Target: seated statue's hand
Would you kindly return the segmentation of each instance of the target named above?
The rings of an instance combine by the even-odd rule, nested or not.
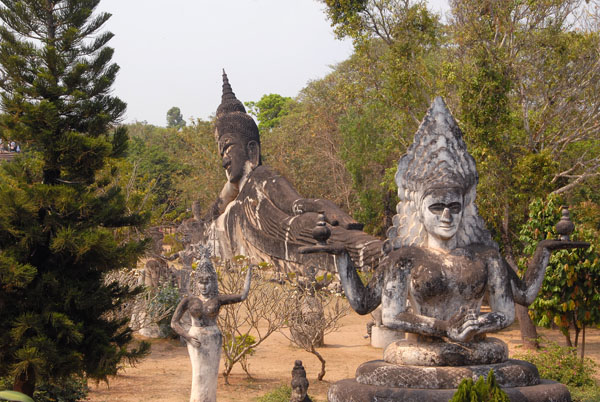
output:
[[[447,337],[454,341],[461,342],[469,342],[477,333],[482,324],[478,318],[477,314],[472,310],[467,309],[466,307],[462,306],[457,313],[452,316],[447,322],[447,326],[446,331]]]

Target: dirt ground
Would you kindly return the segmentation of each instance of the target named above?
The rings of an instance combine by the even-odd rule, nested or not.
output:
[[[309,394],[319,401],[326,401],[327,390],[330,384],[341,379],[354,377],[356,368],[365,361],[382,358],[382,349],[373,348],[364,337],[369,316],[360,316],[353,312],[342,319],[342,326],[339,331],[325,336],[326,346],[319,350],[327,361],[325,380],[321,382],[315,380],[321,365],[315,356],[304,351],[291,346],[288,340],[280,333],[275,333],[256,349],[256,354],[249,359],[253,379],[247,379],[239,364],[234,367],[230,380],[231,385],[225,385],[222,376],[219,374],[218,393],[218,401],[252,401],[282,384],[290,384],[291,372],[295,360],[302,359],[310,383]],[[88,402],[110,402],[114,401],[127,402],[147,401],[184,402],[189,400],[189,391],[191,383],[191,367],[186,348],[177,340],[151,340],[152,346],[151,355],[136,366],[124,368],[119,375],[111,379],[108,386],[104,383],[92,384]],[[586,354],[600,364],[600,330],[587,330],[586,339]],[[494,336],[502,339],[507,343],[512,354],[520,345],[520,334],[517,323]],[[539,329],[539,334],[564,345],[564,338],[558,331]]]

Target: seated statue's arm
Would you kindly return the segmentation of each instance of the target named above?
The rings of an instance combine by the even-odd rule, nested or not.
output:
[[[285,178],[280,175],[275,178],[271,178],[265,181],[265,191],[277,195],[270,198],[273,203],[281,210],[290,215],[298,215],[309,212],[318,213],[322,211],[325,213],[326,221],[333,226],[340,225],[348,229],[362,229],[362,225],[357,222],[334,203],[328,200],[303,198]]]
[[[375,270],[373,277],[366,286],[362,282],[350,257],[345,249],[335,256],[335,262],[343,289],[351,307],[359,314],[363,315],[369,313],[377,308],[381,302],[381,298],[383,282],[383,276],[381,270]]]
[[[185,339],[189,343],[193,343],[194,340],[192,338],[185,330],[181,324],[181,319],[183,315],[188,309],[191,297],[189,296],[182,299],[175,310],[171,322],[171,326],[174,331],[179,335]]]
[[[229,295],[219,295],[219,300],[221,305],[237,303],[244,301],[248,296],[250,288],[252,272],[252,266],[249,266],[247,271],[245,280],[244,284],[244,288],[241,294]]]
[[[532,258],[529,262],[527,270],[522,281],[516,274],[511,276],[511,281],[512,291],[514,295],[514,301],[525,306],[529,306],[535,299],[542,285],[547,267],[552,251],[560,249],[565,249],[587,247],[590,245],[584,242],[573,242],[557,240],[544,240],[539,242]]]

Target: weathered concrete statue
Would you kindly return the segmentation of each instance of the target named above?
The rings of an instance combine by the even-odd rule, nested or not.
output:
[[[296,360],[292,372],[291,389],[292,387],[290,402],[313,402],[307,394],[309,383],[306,376],[306,372],[300,360]]]
[[[248,115],[242,103],[235,96],[224,72],[222,101],[216,112],[216,138],[227,180],[218,198],[204,219],[209,224],[204,237],[207,244],[217,244],[213,253],[227,259],[240,254],[256,260],[271,262],[283,272],[303,272],[304,268],[311,265],[334,270],[333,257],[325,255],[302,256],[298,251],[299,247],[314,244],[312,229],[319,211],[323,211],[331,228],[333,240],[345,246],[357,266],[376,265],[381,255],[381,241],[361,231],[362,226],[329,200],[303,198],[284,177],[262,163],[259,131],[253,119]]]
[[[474,160],[468,153],[461,132],[442,99],[438,97],[434,101],[416,134],[413,143],[399,162],[396,179],[400,201],[384,247],[385,256],[372,280],[364,287],[343,245],[323,245],[306,248],[305,252],[325,251],[337,255],[336,263],[341,282],[352,308],[360,314],[367,314],[381,304],[383,325],[410,333],[406,340],[394,342],[385,349],[383,361],[368,362],[358,368],[356,380],[345,380],[330,388],[329,401],[373,401],[375,393],[384,391],[400,401],[409,395],[431,401],[447,401],[462,378],[483,375],[493,368],[500,383],[512,397],[518,393],[528,396],[514,400],[537,401],[536,396],[540,392],[538,370],[528,363],[508,359],[508,351],[504,342],[484,335],[509,326],[514,320],[514,302],[527,305],[533,302],[541,286],[551,250],[583,246],[572,242],[557,240],[546,240],[539,243],[524,280],[519,279],[503,259],[478,213],[474,201],[478,177]],[[546,384],[560,395],[569,392],[560,384]],[[491,312],[481,312],[481,304],[486,293]]]
[[[218,291],[217,274],[207,253],[201,260],[197,261],[194,280],[197,284],[199,296],[189,296],[184,298],[177,307],[172,318],[171,325],[175,332],[186,340],[192,367],[192,382],[190,402],[216,402],[217,379],[222,345],[222,336],[217,324],[217,317],[221,306],[226,304],[239,303],[247,298],[249,292],[252,270],[249,266],[247,273],[242,294],[234,295],[220,295]],[[181,320],[186,311],[190,313],[192,325],[189,331],[184,330]]]

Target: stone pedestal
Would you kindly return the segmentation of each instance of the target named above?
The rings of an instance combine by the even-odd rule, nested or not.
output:
[[[512,402],[570,402],[571,398],[566,386],[549,380],[540,380],[537,368],[532,364],[521,360],[508,359],[508,351],[505,343],[498,339],[490,338],[470,343],[442,342],[417,342],[406,340],[393,342],[384,351],[384,359],[367,362],[358,367],[355,378],[338,381],[329,388],[328,400],[332,402],[379,402],[383,401],[446,402],[453,396],[461,381],[466,378],[471,378],[475,381],[481,376],[486,377],[492,368],[497,382],[507,394]]]
[[[384,349],[390,344],[397,341],[405,339],[405,332],[401,331],[390,329],[384,326],[373,326],[371,329],[371,346]]]
[[[395,402],[399,401],[406,402],[449,402],[457,389],[430,389],[408,388],[398,388],[360,384],[354,379],[346,379],[334,383],[330,388],[328,394],[328,402]],[[525,387],[503,388],[512,402],[571,402],[571,397],[565,385],[549,380],[541,380],[538,385]]]

